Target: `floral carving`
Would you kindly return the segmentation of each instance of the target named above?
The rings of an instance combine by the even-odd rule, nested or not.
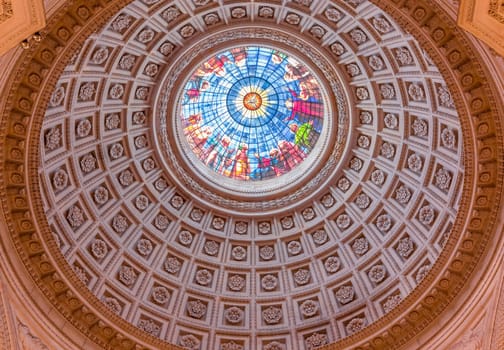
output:
[[[352,29],[349,33],[351,39],[355,44],[360,45],[368,41],[368,37],[367,36],[362,29],[358,28]]]
[[[400,240],[399,241],[395,249],[398,254],[403,258],[407,258],[413,253],[414,249],[414,244],[411,238],[409,237],[405,237]]]
[[[342,191],[345,192],[351,187],[351,183],[349,179],[345,177],[341,177],[338,181],[337,183],[337,187]],[[333,203],[334,205],[334,202]]]
[[[104,297],[103,296],[102,301],[110,310],[116,314],[120,314],[122,311],[122,307],[118,300],[116,298],[112,297]]]
[[[140,125],[145,124],[146,119],[147,121],[147,116],[146,116],[144,111],[138,111],[133,113],[133,124]]]
[[[149,256],[151,254],[153,250],[153,245],[151,241],[147,239],[143,238],[138,241],[136,246],[137,252],[141,255],[145,257]]]
[[[268,291],[272,291],[276,289],[278,284],[278,280],[276,276],[271,274],[267,274],[261,278],[261,285],[264,290]]]
[[[289,24],[293,25],[297,25],[300,23],[301,19],[302,18],[298,15],[294,13],[288,13],[286,17],[285,16],[285,21]]]
[[[185,349],[192,350],[199,350],[200,348],[200,340],[195,336],[191,334],[187,334],[180,337],[179,344],[181,346]]]
[[[223,230],[225,225],[225,220],[221,217],[214,217],[212,221],[212,227],[217,230]]]
[[[425,101],[425,93],[424,89],[422,85],[418,83],[410,83],[408,87],[408,94],[410,98],[414,101],[418,102],[421,101]]]
[[[167,257],[164,264],[164,268],[168,273],[173,274],[178,274],[182,266],[182,262],[178,259],[174,257]]]
[[[301,243],[297,240],[292,240],[294,241],[290,241],[287,245],[287,249],[290,255],[294,255],[294,256],[299,254],[302,252],[302,248]]]
[[[101,205],[105,204],[108,201],[109,197],[109,192],[107,188],[103,186],[100,186],[96,188],[93,193],[93,198],[96,204]]]
[[[401,302],[402,298],[400,294],[396,294],[389,296],[383,304],[383,309],[385,313],[387,313],[391,311]]]
[[[269,7],[264,6],[259,8],[259,17],[266,18],[272,18],[274,15],[274,9],[270,7]]]
[[[385,181],[385,176],[384,172],[380,169],[375,169],[371,174],[370,180],[376,185],[381,187]]]
[[[135,56],[131,54],[124,54],[121,58],[118,65],[119,65],[120,68],[124,70],[131,71],[136,62],[136,56]]]
[[[442,167],[436,171],[434,179],[434,183],[436,187],[443,191],[447,191],[449,189],[451,182],[452,177],[449,171]]]
[[[124,215],[118,214],[112,218],[112,227],[114,231],[120,234],[125,232],[129,226],[128,220],[123,216]]]
[[[49,102],[49,106],[52,107],[56,107],[62,104],[66,94],[65,87],[63,86],[58,86],[54,91],[51,96]]]
[[[138,321],[137,327],[140,329],[154,336],[159,337],[162,328],[151,319],[142,319]]]
[[[157,286],[153,288],[152,289],[151,296],[155,303],[161,305],[166,304],[170,298],[170,292],[165,287],[161,286]]]
[[[206,269],[201,269],[196,272],[196,274],[195,279],[198,284],[203,286],[207,286],[210,285],[213,279],[213,273]]]
[[[76,134],[80,139],[89,135],[92,129],[92,124],[90,120],[86,119],[82,119],[78,121],[76,125]]]
[[[423,266],[417,271],[417,273],[415,277],[416,282],[419,283],[426,277],[429,272],[431,268],[431,265],[427,264]]]
[[[247,255],[247,251],[244,247],[240,246],[236,246],[232,248],[231,254],[234,260],[241,261],[245,260]]]
[[[379,87],[381,94],[382,98],[387,99],[395,99],[396,97],[396,93],[394,88],[392,84],[381,84]]]
[[[438,96],[439,100],[439,104],[443,107],[452,109],[456,108],[452,97],[450,92],[446,86],[438,86],[437,89]]]
[[[343,304],[343,305],[348,303],[352,301],[354,299],[355,295],[355,291],[352,285],[346,285],[341,287],[335,292],[335,296],[339,303]]]
[[[120,173],[118,177],[119,182],[121,185],[126,187],[132,184],[135,180],[133,173],[128,169],[126,169]]]
[[[375,71],[383,70],[385,68],[385,64],[382,58],[378,55],[372,55],[368,57],[368,62],[370,67]]]
[[[207,306],[200,300],[193,300],[186,303],[186,309],[189,315],[190,316],[194,318],[199,319],[203,318],[206,314],[207,310]]]
[[[339,21],[343,16],[343,15],[340,11],[333,7],[328,7],[324,12],[325,17],[330,21],[335,23]]]
[[[395,155],[395,146],[388,142],[383,142],[380,148],[380,154],[386,158],[389,159],[393,159]]]
[[[385,279],[387,275],[387,271],[384,265],[380,264],[376,264],[378,265],[375,265],[369,270],[368,275],[369,278],[372,282],[377,284],[381,282]]]
[[[419,172],[422,170],[423,164],[423,160],[420,155],[416,154],[418,153],[414,153],[409,156],[407,161],[408,165],[408,168],[415,172]]]
[[[400,185],[395,191],[395,200],[401,204],[405,205],[410,201],[411,197],[411,191],[404,185]]]
[[[328,344],[328,338],[326,334],[322,333],[313,333],[313,334],[306,338],[305,341],[306,349],[309,350],[313,350],[324,345]]]
[[[378,216],[376,222],[376,227],[381,231],[385,233],[389,231],[391,228],[393,224],[392,217],[388,214],[385,213]]]
[[[121,34],[122,34],[130,27],[132,23],[134,18],[133,17],[123,13],[120,13],[114,20],[111,25],[111,29]]]
[[[358,208],[362,209],[366,209],[370,206],[371,202],[371,198],[366,194],[365,193],[361,193],[356,197],[355,202]]]
[[[170,6],[161,13],[161,17],[168,23],[172,22],[174,20],[181,15],[181,13],[179,9],[175,6]]]
[[[405,66],[414,64],[414,60],[409,49],[405,47],[401,47],[394,50],[395,57],[398,62],[400,66]]]
[[[315,316],[319,311],[319,303],[315,300],[310,299],[306,300],[300,304],[300,310],[303,316],[307,318]]]
[[[301,214],[302,214],[304,220],[306,221],[310,221],[314,219],[316,215],[314,210],[312,207],[308,207],[303,210]]]
[[[275,254],[274,248],[271,246],[267,245],[259,248],[259,255],[262,260],[264,260],[268,261],[274,258]]]
[[[341,266],[341,262],[339,258],[335,256],[331,256],[327,258],[324,263],[324,267],[328,273],[333,273],[337,272],[340,268]]]
[[[305,285],[309,283],[311,278],[311,275],[309,270],[304,268],[300,268],[302,269],[299,269],[293,273],[294,280],[297,285]]]
[[[80,101],[91,101],[94,97],[95,92],[96,94],[96,83],[91,82],[87,82],[83,84],[82,84],[79,90],[79,92],[78,97]]]
[[[425,225],[430,225],[434,222],[435,216],[435,211],[432,205],[428,204],[424,206],[419,210],[418,218],[421,223]]]
[[[350,217],[346,214],[341,214],[337,217],[336,221],[336,225],[341,229],[347,229],[351,224],[352,223]]]
[[[57,169],[59,170],[55,171],[52,177],[52,183],[55,189],[57,190],[61,190],[65,189],[68,185],[69,178],[67,172],[63,169]]]
[[[66,217],[68,222],[73,229],[75,229],[79,228],[83,224],[86,219],[84,213],[84,212],[80,207],[76,205],[72,205],[68,210],[67,215]]]
[[[119,143],[114,143],[109,149],[109,154],[112,160],[113,159],[117,159],[124,155],[124,149],[123,145]]]
[[[456,147],[456,135],[454,131],[454,130],[448,128],[444,128],[441,133],[441,142],[444,147],[451,149],[455,149]]]
[[[110,87],[109,94],[110,98],[115,99],[120,99],[124,94],[124,86],[121,84],[114,84]]]
[[[248,229],[248,225],[246,222],[240,221],[235,223],[235,231],[236,233],[241,235],[246,234]]]
[[[178,236],[178,240],[182,245],[186,246],[190,246],[193,240],[193,236],[190,232],[186,230],[183,230],[179,232]]]
[[[330,194],[326,194],[321,198],[321,202],[324,207],[328,208],[332,207],[335,203],[335,201],[334,197]]]
[[[95,238],[91,244],[91,252],[93,256],[97,259],[101,259],[105,257],[108,253],[108,247],[105,241],[99,238]]]
[[[155,217],[154,222],[154,226],[160,230],[166,230],[168,227],[171,221],[170,220],[166,215],[162,214],[159,214]]]
[[[277,324],[281,321],[282,317],[282,312],[281,308],[274,306],[270,306],[262,310],[262,317],[265,323],[268,324]]]
[[[352,244],[352,249],[356,255],[361,256],[365,254],[369,249],[369,244],[368,240],[364,237],[359,237],[361,238],[357,238]]]
[[[141,43],[145,44],[153,40],[156,33],[151,29],[149,28],[145,28],[139,32],[136,38],[136,40],[140,42]]]
[[[143,194],[140,194],[134,198],[134,204],[135,206],[138,210],[143,211],[148,207],[149,203],[150,202],[148,197],[147,196]]]
[[[265,221],[258,223],[258,230],[260,234],[270,234],[271,232],[271,223],[266,221]]]
[[[219,22],[220,20],[220,19],[217,13],[211,13],[204,16],[204,21],[206,25],[210,26],[215,24]]]
[[[207,240],[204,245],[204,252],[208,255],[212,256],[216,256],[218,253],[220,244],[217,242],[213,240]]]
[[[327,242],[328,238],[328,235],[325,229],[317,229],[312,235],[313,241],[318,245],[322,245]]]
[[[427,136],[428,132],[428,122],[422,119],[417,118],[413,121],[412,126],[413,134],[419,137],[423,137]]]
[[[281,225],[283,229],[290,229],[294,227],[294,221],[292,216],[285,216],[287,217],[283,217],[280,221]]]
[[[133,268],[129,266],[123,265],[119,270],[119,281],[121,281],[125,286],[130,287],[136,282],[138,276],[134,269]]]
[[[111,130],[119,128],[120,124],[120,117],[117,113],[113,113],[111,114],[110,114],[105,117],[105,122],[104,122],[106,130]]]
[[[59,126],[50,129],[46,132],[44,137],[45,141],[45,146],[46,150],[52,151],[61,146],[61,142],[62,138],[61,130]]]
[[[357,332],[363,329],[367,324],[366,320],[365,318],[357,317],[355,318],[353,318],[346,326],[346,332],[347,330],[348,334],[352,334]]]
[[[240,19],[246,17],[247,13],[246,9],[242,7],[236,7],[231,9],[231,17],[236,19]]]
[[[239,275],[233,275],[228,278],[228,282],[227,284],[229,289],[236,292],[242,291],[245,287],[246,280],[241,276]]]
[[[228,322],[232,324],[238,324],[242,322],[244,318],[244,311],[240,308],[236,306],[234,306],[227,308],[224,312],[224,316],[227,321]]]
[[[386,128],[395,130],[396,129],[398,128],[399,123],[398,118],[395,114],[389,113],[388,113],[384,115],[384,124]]]
[[[372,18],[371,22],[373,26],[379,33],[384,34],[392,31],[394,29],[393,28],[389,21],[382,16],[378,16]]]

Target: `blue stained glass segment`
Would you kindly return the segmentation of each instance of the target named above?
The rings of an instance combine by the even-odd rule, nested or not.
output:
[[[243,46],[226,50],[210,57],[195,69],[184,86],[181,103],[180,116],[185,137],[191,150],[207,167],[224,176],[235,179],[249,181],[260,181],[280,176],[289,172],[301,163],[313,149],[322,131],[324,120],[324,103],[319,82],[308,67],[294,58],[278,50],[257,46]]]

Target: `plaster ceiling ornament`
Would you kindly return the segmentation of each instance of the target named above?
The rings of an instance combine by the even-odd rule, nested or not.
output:
[[[336,272],[340,269],[341,265],[341,263],[340,259],[336,256],[331,256],[327,258],[324,263],[324,266],[327,272],[331,273],[335,273]]]
[[[182,266],[182,264],[180,260],[174,257],[168,257],[165,262],[164,264],[164,268],[168,273],[173,274],[177,274],[180,270]]]
[[[189,315],[190,316],[194,318],[199,319],[203,318],[206,314],[207,310],[207,306],[200,300],[195,300],[187,302],[186,308]]]
[[[244,349],[243,345],[238,344],[233,341],[232,341],[230,342],[229,342],[221,344],[221,350],[242,350]]]
[[[475,159],[461,156],[473,149],[471,132],[460,99],[466,99],[447,71],[447,59],[407,26],[412,16],[399,20],[369,2],[353,1],[303,5],[290,2],[256,3],[188,2],[183,4],[135,0],[102,18],[93,35],[79,41],[81,48],[74,62],[50,71],[52,82],[39,97],[45,101],[38,127],[27,119],[25,129],[39,130],[25,156],[36,164],[41,199],[31,198],[43,210],[31,216],[42,235],[46,226],[58,233],[64,258],[88,277],[89,289],[79,290],[76,299],[116,301],[120,316],[116,330],[130,342],[165,349],[170,342],[187,348],[215,350],[232,341],[220,337],[232,327],[241,329],[234,345],[306,350],[331,342],[357,342],[371,325],[389,330],[380,317],[393,308],[403,315],[413,302],[409,294],[416,288],[430,288],[429,273],[440,273],[435,261],[446,252],[439,243],[445,231],[456,241],[461,220],[470,216],[460,194],[476,175],[469,167]],[[298,305],[297,317],[310,318],[309,329],[284,313],[283,305]],[[264,335],[265,323],[294,338]],[[131,330],[135,327],[159,337],[156,342]],[[248,307],[254,303],[261,305],[270,296],[278,298],[257,310]],[[107,325],[118,317],[102,313]],[[422,53],[423,45],[432,59],[432,63]],[[35,174],[31,168],[20,180]],[[61,55],[72,56],[65,46]],[[215,12],[218,21],[206,19]],[[271,324],[263,315],[269,309]]]
[[[282,312],[281,308],[273,306],[270,306],[262,310],[262,317],[265,323],[268,324],[278,324],[282,318]]]
[[[232,307],[227,308],[224,313],[224,318],[225,316],[226,321],[232,324],[238,324],[242,322],[244,318],[244,312],[241,308],[236,306],[232,306]]]
[[[242,276],[238,275],[233,275],[228,278],[228,286],[230,290],[238,292],[243,290],[245,287],[246,282],[244,278]]]
[[[277,341],[274,341],[269,343],[262,348],[264,350],[285,350],[285,345]]]

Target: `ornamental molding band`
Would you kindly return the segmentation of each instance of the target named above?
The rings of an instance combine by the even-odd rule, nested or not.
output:
[[[346,1],[75,0],[60,8],[41,32],[42,40],[24,52],[10,74],[1,111],[0,203],[14,259],[20,259],[16,272],[25,276],[26,289],[42,293],[51,310],[47,317],[64,317],[73,331],[94,348],[121,350],[158,349],[228,350],[401,349],[457,306],[463,291],[476,283],[473,272],[480,261],[500,248],[488,242],[501,232],[504,143],[501,126],[504,102],[472,40],[431,0],[401,1]],[[27,347],[47,348],[23,324],[17,328]]]
[[[461,0],[459,8],[458,25],[468,31],[494,49],[499,55],[504,56],[504,37],[503,33],[504,25],[504,2],[501,0]]]
[[[0,42],[0,55],[19,44],[29,36],[45,27],[46,21],[45,17],[44,4],[43,0],[0,0],[0,35],[2,39]]]

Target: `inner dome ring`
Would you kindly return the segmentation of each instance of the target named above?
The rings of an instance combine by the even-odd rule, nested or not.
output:
[[[342,161],[342,155],[347,146],[351,109],[348,93],[344,87],[340,72],[330,59],[327,52],[320,52],[312,43],[296,38],[292,38],[289,34],[276,30],[258,31],[247,27],[214,33],[177,55],[169,70],[165,72],[158,91],[155,104],[156,112],[153,124],[163,166],[174,178],[176,182],[190,192],[198,195],[202,200],[235,210],[271,210],[288,205],[300,205],[302,199],[313,196],[329,181],[336,175]],[[246,182],[224,177],[208,169],[192,152],[186,141],[179,112],[185,85],[194,68],[200,65],[213,54],[247,44],[280,50],[305,63],[320,81],[322,94],[326,108],[324,112],[328,117],[314,150],[296,170],[282,176],[260,181]]]

